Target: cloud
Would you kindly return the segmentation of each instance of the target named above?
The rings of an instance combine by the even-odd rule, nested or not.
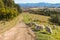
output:
[[[60,3],[60,0],[15,0],[15,3],[36,3],[41,2],[52,3]]]

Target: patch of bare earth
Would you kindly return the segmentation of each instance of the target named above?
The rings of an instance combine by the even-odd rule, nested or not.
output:
[[[31,29],[27,26],[26,26],[24,22],[19,22],[21,23],[18,23],[12,28],[4,33],[0,35],[0,40],[35,40],[35,36]]]

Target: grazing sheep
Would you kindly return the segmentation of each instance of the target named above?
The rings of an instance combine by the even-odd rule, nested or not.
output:
[[[56,25],[53,25],[53,29],[56,29]]]
[[[27,26],[31,27],[33,25],[30,23],[26,23]]]
[[[46,27],[46,31],[50,33],[51,35],[52,31],[51,27]]]
[[[31,27],[32,25],[36,25],[35,24],[34,22],[29,22],[31,23],[27,23],[25,24]]]
[[[35,25],[35,22],[31,22],[32,25]]]
[[[45,28],[44,25],[36,25],[35,29],[38,30],[43,30]]]

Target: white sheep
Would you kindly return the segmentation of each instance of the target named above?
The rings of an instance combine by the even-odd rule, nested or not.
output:
[[[53,25],[53,29],[56,29],[56,25]]]
[[[37,30],[43,30],[45,28],[44,25],[36,25],[35,28]]]
[[[46,29],[47,32],[52,33],[52,31],[51,27],[47,26]]]

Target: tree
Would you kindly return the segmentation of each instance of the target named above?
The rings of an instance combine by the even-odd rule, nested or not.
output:
[[[15,6],[17,9],[20,14],[22,11],[21,7],[17,4],[15,4]]]
[[[4,2],[3,4],[2,0],[0,0],[0,8],[4,7]]]
[[[3,0],[5,6],[12,7],[14,6],[14,1],[12,0]]]
[[[14,1],[15,0],[0,0],[0,20],[8,20],[13,18],[17,16],[18,16],[18,15],[21,11],[20,6],[15,4]]]
[[[50,21],[52,22],[60,25],[60,14],[53,14],[52,16],[51,14],[51,18]]]

